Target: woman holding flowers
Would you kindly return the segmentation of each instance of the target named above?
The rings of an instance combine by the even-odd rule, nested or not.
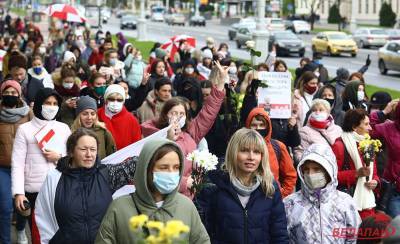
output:
[[[104,217],[95,242],[97,244],[126,243],[138,243],[144,236],[148,236],[146,239],[155,241],[149,243],[169,243],[154,240],[155,236],[159,236],[163,230],[163,223],[171,224],[170,220],[180,220],[185,225],[189,227],[189,231],[184,238],[184,243],[197,244],[204,244],[211,243],[198,213],[192,201],[178,192],[179,184],[184,172],[184,156],[178,144],[166,139],[157,139],[149,141],[145,144],[138,158],[137,167],[134,177],[136,190],[133,194],[121,197],[113,201]],[[176,234],[172,227],[168,233],[166,237],[171,238]],[[145,226],[141,232],[141,226]],[[162,222],[157,224],[155,221]],[[131,227],[129,225],[131,218]],[[148,219],[150,221],[145,224]]]
[[[344,191],[352,196],[355,200],[357,209],[360,213],[362,219],[369,216],[374,213],[376,204],[373,190],[377,187],[379,180],[377,173],[375,158],[373,154],[367,156],[363,151],[362,146],[369,141],[369,130],[371,130],[368,114],[364,109],[351,109],[346,112],[344,119],[342,136],[337,139],[332,147],[336,157],[338,166],[338,189]]]
[[[372,112],[370,116],[372,129],[371,136],[374,138],[382,139],[387,149],[387,164],[383,174],[383,178],[393,184],[392,194],[387,206],[387,213],[393,218],[400,214],[400,158],[398,155],[400,151],[400,102],[395,100],[388,104],[384,110],[380,111]],[[389,119],[394,116],[394,121]]]
[[[197,199],[200,214],[208,232],[212,243],[228,243],[232,244],[253,243],[272,243],[276,244],[289,242],[287,230],[287,225],[286,216],[279,188],[270,169],[268,156],[267,147],[263,138],[259,133],[252,129],[242,128],[233,135],[228,145],[226,153],[225,162],[222,170],[210,172],[209,176],[211,183],[200,192]]]

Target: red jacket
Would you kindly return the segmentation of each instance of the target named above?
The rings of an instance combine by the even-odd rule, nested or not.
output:
[[[349,162],[349,170],[342,170],[344,164],[345,152],[345,147],[341,137],[338,137],[332,147],[332,149],[336,157],[338,166],[338,185],[341,186],[349,187],[351,186],[355,186],[357,182],[357,176],[356,178],[357,173],[355,167],[355,165],[349,154],[347,155]],[[379,184],[379,178],[377,174],[376,161],[374,161],[373,179],[377,181]],[[358,142],[357,145],[358,147]]]
[[[90,66],[95,65],[99,65],[103,62],[104,58],[104,56],[102,52],[94,51],[93,51],[90,56],[88,60],[88,63]]]
[[[110,131],[114,139],[116,144],[117,150],[119,150],[141,139],[141,130],[140,125],[137,120],[132,114],[127,111],[125,107],[123,107],[122,111],[115,115],[111,119],[105,115],[105,109],[103,105],[98,111],[99,120],[104,122],[106,124],[106,128]]]

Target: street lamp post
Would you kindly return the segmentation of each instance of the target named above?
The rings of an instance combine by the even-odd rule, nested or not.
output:
[[[268,43],[269,33],[266,29],[265,16],[265,0],[258,0],[257,5],[257,17],[256,30],[254,31],[252,36],[255,43],[255,50],[262,52],[260,57],[253,57],[254,59],[252,60],[253,64],[257,64],[265,61],[269,51],[268,48]]]
[[[139,41],[143,41],[147,39],[147,29],[145,15],[145,0],[140,0],[140,17],[138,21],[138,34],[137,38]]]
[[[351,3],[351,13],[350,28],[350,32],[353,33],[354,33],[357,27],[356,16],[356,8],[357,4],[356,3],[355,4],[356,0],[352,0]],[[357,0],[359,1],[361,0]]]

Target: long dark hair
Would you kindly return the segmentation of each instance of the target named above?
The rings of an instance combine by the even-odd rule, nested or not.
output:
[[[162,108],[159,118],[156,122],[156,127],[160,129],[167,127],[169,124],[169,120],[168,113],[172,108],[176,106],[181,105],[184,107],[186,116],[185,126],[182,129],[182,131],[186,130],[190,121],[190,118],[188,108],[186,102],[180,97],[173,97],[166,102]]]

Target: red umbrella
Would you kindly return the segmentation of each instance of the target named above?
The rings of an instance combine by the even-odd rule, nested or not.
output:
[[[53,4],[46,9],[45,13],[49,15],[50,17],[54,17],[63,20],[70,22],[77,22],[81,23],[86,21],[86,18],[75,8],[69,5],[65,4]]]
[[[196,39],[193,37],[186,35],[176,35],[169,39],[171,40],[167,42],[162,45],[161,48],[169,51],[170,53],[170,59],[173,63],[175,53],[178,51],[180,42],[185,41],[187,41],[187,44],[192,47],[195,48],[196,46]]]

